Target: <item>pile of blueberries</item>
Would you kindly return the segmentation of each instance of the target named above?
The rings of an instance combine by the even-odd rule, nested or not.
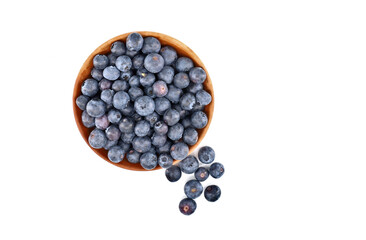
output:
[[[179,209],[182,214],[186,215],[190,215],[196,211],[197,205],[194,199],[198,198],[203,192],[203,187],[201,183],[207,179],[210,175],[215,179],[219,178],[223,175],[225,170],[223,164],[216,162],[212,163],[215,159],[215,152],[210,146],[205,146],[200,149],[198,153],[198,158],[202,164],[211,164],[208,169],[202,166],[200,167],[198,161],[196,157],[192,155],[187,156],[184,160],[180,161],[179,164],[171,166],[165,170],[165,174],[167,178],[170,182],[176,182],[181,178],[182,172],[188,174],[194,174],[195,179],[187,182],[184,187],[184,191],[187,198],[184,198],[179,204]],[[208,201],[213,202],[217,201],[221,195],[221,189],[216,185],[210,185],[205,188],[204,192],[204,196]]]
[[[162,46],[158,39],[151,37],[144,38],[138,33],[132,33],[127,37],[126,42],[117,41],[112,44],[108,55],[97,54],[93,59],[94,68],[90,72],[91,77],[85,80],[81,87],[81,94],[76,100],[77,106],[83,111],[81,116],[83,125],[88,128],[94,128],[91,132],[88,139],[90,146],[96,149],[107,149],[110,162],[119,163],[126,157],[130,163],[140,164],[145,169],[150,170],[155,168],[158,164],[165,169],[173,165],[173,160],[183,160],[188,156],[189,146],[194,145],[198,139],[197,129],[203,129],[209,121],[203,107],[211,103],[212,96],[204,90],[203,83],[206,79],[206,72],[201,67],[195,66],[191,59],[183,56],[179,56],[174,48],[170,46]]]

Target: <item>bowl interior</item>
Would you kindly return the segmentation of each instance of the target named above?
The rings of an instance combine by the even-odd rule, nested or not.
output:
[[[112,43],[119,40],[124,42],[130,33],[125,33],[109,40],[97,48],[87,59],[82,66],[75,82],[73,94],[73,107],[75,120],[79,130],[83,138],[90,148],[103,159],[116,166],[130,170],[141,171],[147,171],[138,164],[129,163],[126,158],[119,163],[113,163],[108,160],[107,154],[107,150],[103,149],[94,149],[89,145],[88,140],[89,135],[93,128],[87,128],[82,124],[81,117],[82,111],[76,106],[76,99],[81,93],[81,86],[84,80],[91,77],[90,73],[93,67],[93,59],[96,54],[108,54],[110,51],[110,47]],[[208,118],[208,123],[203,129],[197,130],[199,135],[197,143],[190,147],[189,153],[192,153],[196,147],[200,144],[210,126],[212,119],[214,107],[214,94],[211,80],[207,70],[202,62],[198,57],[191,49],[181,42],[171,37],[164,34],[153,32],[143,31],[139,33],[144,37],[151,36],[156,38],[161,42],[162,46],[169,45],[176,49],[178,56],[183,56],[191,58],[195,65],[203,68],[207,74],[207,78],[204,84],[204,89],[212,95],[212,102],[204,108]],[[159,166],[152,170],[160,169]]]

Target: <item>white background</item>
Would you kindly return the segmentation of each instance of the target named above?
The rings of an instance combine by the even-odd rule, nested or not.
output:
[[[366,239],[366,32],[366,8],[363,1],[188,1],[121,1],[1,1],[0,6],[1,35],[0,40],[0,105],[1,147],[0,168],[0,239],[109,239],[260,239]],[[215,148],[218,161],[225,164],[226,174],[219,180],[208,179],[206,184],[213,183],[222,187],[222,198],[214,203],[209,203],[202,197],[197,200],[198,210],[188,218],[178,212],[178,203],[183,197],[184,178],[177,183],[171,183],[166,180],[163,171],[145,172],[133,172],[115,167],[101,159],[90,150],[81,137],[74,121],[71,101],[74,81],[83,62],[94,49],[107,40],[122,33],[141,30],[156,31],[175,37],[193,49],[205,64],[213,81],[216,99],[214,119],[203,145],[208,144]]]

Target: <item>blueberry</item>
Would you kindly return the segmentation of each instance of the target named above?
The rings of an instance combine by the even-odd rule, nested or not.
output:
[[[96,149],[98,149],[102,148],[106,145],[107,141],[106,135],[105,135],[104,131],[103,131],[99,129],[94,129],[90,134],[88,140],[90,146]]]
[[[114,81],[115,80],[119,78],[120,76],[120,71],[114,66],[110,66],[106,67],[103,71],[103,77],[107,79],[108,80]]]
[[[121,109],[121,113],[125,116],[129,116],[129,117],[133,115],[135,112],[133,105],[130,101],[125,108]]]
[[[144,63],[145,55],[141,54],[137,54],[139,55],[134,56],[132,60],[132,65],[134,69],[138,69],[142,67]]]
[[[90,97],[92,97],[98,93],[98,81],[94,79],[90,78],[84,81],[81,87],[81,91],[83,95]]]
[[[181,96],[183,92],[182,93],[182,89],[178,88],[173,85],[169,85],[168,88],[168,92],[166,96],[164,96],[168,99],[173,103],[178,103]]]
[[[207,186],[204,192],[204,196],[208,201],[213,202],[217,201],[220,198],[221,194],[221,189],[216,185],[210,185],[208,186]]]
[[[197,198],[198,197],[202,194],[203,190],[203,186],[202,185],[199,181],[195,180],[189,180],[184,186],[184,191],[187,197],[193,199]]]
[[[169,167],[165,170],[166,179],[167,177],[168,181],[172,182],[176,182],[180,179],[182,174],[180,168],[178,167],[179,166],[173,165]],[[159,163],[160,165],[160,162]]]
[[[132,58],[138,54],[140,52],[138,51],[131,51],[127,49],[125,55],[126,55],[131,58]]]
[[[123,56],[119,56],[116,60],[116,62],[115,64],[117,69],[121,71],[122,72],[127,72],[131,69],[132,65],[132,60],[130,59],[131,58],[125,55],[121,55]]]
[[[205,107],[205,106],[202,105],[196,101],[196,103],[195,103],[193,108],[192,111],[194,112],[199,111],[203,111]]]
[[[204,90],[201,90],[196,93],[196,99],[199,104],[205,106],[209,104],[212,100],[212,98],[210,94]]]
[[[134,121],[130,118],[124,118],[120,121],[119,126],[119,128],[122,133],[129,133],[134,132],[134,125],[135,127]]]
[[[112,82],[108,80],[103,78],[99,83],[99,87],[101,91],[105,90],[110,88],[112,84]]]
[[[201,162],[205,164],[209,164],[213,162],[215,159],[215,152],[212,148],[208,146],[205,146],[201,148],[198,153],[198,157]]]
[[[186,158],[187,157],[189,152],[189,148],[188,145],[182,142],[178,142],[178,143],[173,144],[170,149],[170,153],[173,158],[174,159],[178,160],[182,160]]]
[[[110,89],[106,89],[102,91],[100,96],[101,100],[102,100],[107,104],[112,104],[114,93],[114,91]]]
[[[100,54],[96,55],[93,59],[93,64],[96,69],[103,69],[107,67],[109,62],[109,60],[107,56],[105,55],[101,55]]]
[[[95,126],[95,118],[90,116],[86,111],[83,111],[82,114],[81,119],[82,117],[82,122],[85,127],[90,128]]]
[[[103,148],[106,150],[110,150],[112,147],[117,145],[118,143],[118,141],[113,141],[107,140],[107,142]]]
[[[186,199],[181,200],[179,204],[179,209],[182,214],[186,215],[190,215],[194,213],[197,207],[197,206],[196,202],[192,199],[188,198],[184,198]]]
[[[108,119],[107,115],[103,115],[103,116],[95,118],[95,124],[96,128],[103,130],[107,129],[110,123]]]
[[[146,137],[135,137],[132,142],[133,148],[137,151],[141,153],[144,153],[149,151],[151,147],[151,141],[149,137],[145,136]]]
[[[161,147],[157,148],[157,152],[161,154],[162,153],[169,153],[170,151],[171,145],[172,145],[171,141],[167,140],[165,144]]]
[[[194,174],[196,179],[201,182],[205,181],[209,176],[209,172],[206,168],[202,167],[199,167],[195,172]]]
[[[177,112],[178,111],[180,118],[181,119],[186,118],[189,113],[189,111],[183,109],[180,105],[181,104],[177,104],[173,105],[173,110],[174,108]]]
[[[142,116],[146,116],[151,114],[154,112],[155,108],[155,104],[154,100],[150,97],[146,96],[142,96],[142,97],[137,98],[134,104],[134,108],[136,112]]]
[[[194,65],[191,59],[186,57],[182,57],[178,58],[175,65],[176,69],[180,72],[187,72],[194,67]]]
[[[164,66],[162,70],[158,73],[158,79],[165,81],[167,84],[171,84],[173,82],[174,74],[175,71],[174,70],[171,66]]]
[[[134,131],[137,136],[142,137],[147,135],[150,129],[150,125],[148,121],[144,120],[140,120],[142,121],[137,122],[135,126]]]
[[[169,128],[167,135],[171,140],[176,141],[182,138],[184,129],[183,125],[179,123],[176,124],[170,127]]]
[[[204,70],[200,67],[194,67],[189,71],[189,75],[190,79],[193,83],[199,83],[197,84],[203,83],[206,79],[206,74],[205,70]]]
[[[160,155],[158,158],[158,162],[159,166],[161,166],[163,168],[169,168],[171,167],[173,163],[173,159],[172,158],[169,154],[165,153],[161,154]],[[178,180],[180,178],[179,176]],[[180,170],[179,171],[180,173]],[[167,174],[167,171],[166,172]]]
[[[148,152],[143,154],[142,154],[140,158],[140,163],[143,168],[147,170],[149,170],[154,169],[157,165],[157,157],[154,153]]]
[[[142,76],[140,76],[139,80],[141,85],[145,87],[149,87],[152,86],[155,81],[155,79],[156,79],[154,74],[150,73],[145,73],[147,74],[142,74]]]
[[[155,99],[155,110],[158,114],[162,115],[166,112],[165,111],[171,108],[171,104],[169,100],[167,98],[163,97],[159,98],[160,97],[156,98]]]
[[[158,135],[163,135],[167,134],[168,130],[168,128],[167,124],[162,121],[159,121],[155,123],[154,128],[155,133],[160,134]]]
[[[91,70],[91,74],[92,78],[96,79],[96,80],[100,81],[103,77],[102,71],[99,69],[94,68]]]
[[[111,109],[108,113],[107,115],[108,117],[109,122],[114,123],[119,123],[122,118],[122,115],[120,111],[119,113],[119,111],[115,109]]]
[[[126,72],[122,72],[120,76],[120,79],[127,81],[130,79],[133,74],[134,73],[130,70]]]
[[[92,99],[87,103],[86,108],[87,113],[92,117],[100,117],[104,115],[106,111],[106,105],[102,100],[98,99]]]
[[[131,145],[130,143],[126,143],[120,140],[119,142],[118,140],[118,144],[121,148],[122,146],[122,148],[125,153],[129,151],[131,149]]]
[[[116,56],[120,56],[126,53],[126,48],[124,42],[119,41],[115,41],[117,42],[112,43],[111,48],[111,53]]]
[[[132,75],[128,82],[131,87],[139,87],[140,85],[140,79],[137,75],[133,75],[133,77]]]
[[[126,48],[131,51],[140,51],[143,46],[144,40],[142,36],[138,33],[133,33],[129,34],[126,40]]]
[[[197,158],[192,155],[189,155],[181,161],[180,161],[179,165],[183,173],[189,174],[193,173],[198,169],[199,165]]]
[[[105,131],[107,139],[112,141],[116,141],[121,137],[121,133],[117,126],[113,125],[109,126]]]
[[[187,128],[191,126],[191,122],[190,117],[187,117],[183,119],[182,118],[181,122],[184,128]]]
[[[176,87],[182,89],[188,87],[190,82],[189,78],[187,74],[183,72],[179,72],[181,73],[177,73],[174,77],[173,82]]]
[[[191,119],[192,126],[198,129],[202,129],[203,128],[207,125],[208,121],[207,115],[203,112],[201,111],[197,111],[192,114]]]
[[[187,110],[192,110],[195,105],[196,101],[196,100],[195,96],[191,93],[187,92],[189,93],[182,94],[184,95],[180,98],[180,105],[182,109]]]
[[[164,60],[162,56],[157,53],[149,53],[144,60],[144,66],[149,72],[153,73],[157,73],[161,71],[163,69],[164,65]]]
[[[164,114],[163,118],[165,122],[166,123],[168,124],[166,125],[172,126],[179,122],[180,118],[179,112],[177,110],[173,109],[168,109]]]
[[[203,89],[203,84],[197,84],[192,82],[191,81],[189,85],[186,89],[186,91],[187,91],[194,94]]]
[[[167,136],[165,135],[161,135],[154,133],[154,134],[151,139],[152,139],[152,144],[157,147],[161,147],[165,145],[163,144],[165,144],[167,140]]]
[[[160,80],[158,81],[157,81],[153,84],[152,89],[153,87],[153,94],[157,97],[164,97],[168,92],[168,88],[165,82]]]
[[[146,120],[150,123],[150,127],[153,128],[154,124],[158,121],[160,117],[159,116],[156,112],[153,112],[153,113],[145,117],[145,121]]]
[[[135,137],[136,136],[134,132],[129,132],[131,133],[122,133],[121,135],[121,139],[124,143],[128,143],[128,144],[132,143],[132,142]]]
[[[164,46],[166,47],[161,48],[160,53],[164,59],[166,65],[169,65],[173,63],[177,58],[177,53],[173,47],[169,46]]]
[[[139,113],[136,113],[132,114],[131,118],[136,122],[143,120],[143,117],[138,114]]]
[[[190,127],[191,128],[186,128],[184,131],[183,137],[183,141],[189,145],[191,145],[191,146],[197,143],[198,139],[198,133],[195,129]]]
[[[212,164],[209,169],[210,175],[214,178],[219,178],[223,175],[225,170],[223,165],[220,163],[216,162]]]
[[[114,81],[111,87],[112,89],[113,90],[117,92],[120,91],[126,91],[129,87],[129,85],[127,81],[119,80],[115,80],[117,81]]]
[[[117,57],[118,56],[116,56],[111,53],[112,54],[108,54],[109,64],[110,65],[115,65],[115,64]]]
[[[138,69],[136,73],[136,75],[140,77],[141,78],[146,77],[149,72],[146,68],[142,67]]]
[[[133,163],[139,163],[140,161],[140,156],[141,154],[136,151],[132,149],[127,153],[126,157],[128,161],[128,162]]]
[[[161,48],[161,44],[160,44],[159,40],[153,37],[146,37],[144,40],[143,46],[141,50],[142,52],[146,54],[153,53],[157,53],[159,52]]]
[[[131,87],[128,92],[129,95],[132,101],[134,101],[139,97],[144,95],[144,93],[140,88],[136,87]]]
[[[116,92],[113,98],[113,106],[117,109],[121,110],[126,107],[130,100],[130,97],[126,92],[122,91],[118,91],[120,92]]]
[[[125,153],[121,146],[113,146],[108,152],[108,158],[110,161],[114,163],[118,163],[122,161],[124,157]]]
[[[145,87],[144,89],[144,93],[148,96],[153,99],[156,98],[156,97],[153,92],[153,88],[151,87]]]
[[[86,108],[86,106],[88,102],[90,99],[90,98],[84,95],[79,95],[81,96],[77,97],[76,102],[76,104],[80,110],[85,110]]]

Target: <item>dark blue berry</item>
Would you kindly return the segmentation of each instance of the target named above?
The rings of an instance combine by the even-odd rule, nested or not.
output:
[[[146,120],[150,123],[150,127],[153,128],[154,124],[158,121],[160,117],[159,116],[156,112],[153,112],[153,113],[145,117],[145,121]]]
[[[160,80],[158,81],[157,81],[152,85],[153,93],[156,97],[164,97],[168,92],[168,88],[165,82]]]
[[[173,159],[177,160],[181,160],[185,159],[188,155],[189,151],[189,149],[188,145],[182,142],[178,142],[178,143],[173,144],[170,149],[170,154],[173,158]]]
[[[96,79],[96,80],[100,81],[103,77],[102,71],[99,69],[94,68],[91,70],[91,74],[92,78]]]
[[[157,53],[149,53],[144,60],[144,66],[149,72],[153,73],[157,73],[161,71],[163,69],[164,65],[164,60],[162,56]]]
[[[160,155],[158,158],[158,162],[159,166],[161,166],[163,168],[167,168],[171,167],[173,163],[173,159],[172,158],[169,154],[165,153],[161,154]]]
[[[168,130],[168,125],[162,121],[157,121],[159,122],[156,122],[154,126],[154,130],[157,134],[162,135],[163,135],[167,134]]]
[[[112,82],[104,78],[99,82],[99,89],[102,91],[107,89],[111,89],[110,88],[112,84]]]
[[[117,126],[113,125],[109,126],[105,131],[107,139],[112,141],[116,141],[121,137],[121,133]]]
[[[138,51],[131,51],[127,49],[125,55],[126,55],[131,58],[132,58],[138,54],[140,52]]]
[[[195,180],[191,180],[187,182],[184,187],[184,191],[187,197],[193,199],[194,199],[198,197],[202,194],[203,190],[203,186],[202,185],[199,181]]]
[[[168,126],[172,126],[179,122],[180,118],[179,112],[177,110],[173,109],[168,109],[164,114],[163,118],[165,122]]]
[[[143,154],[142,154],[140,158],[140,163],[143,168],[147,170],[149,170],[154,169],[157,165],[157,157],[154,153],[148,152]]]
[[[178,103],[183,92],[182,93],[182,89],[178,88],[173,85],[169,85],[168,88],[168,92],[166,96],[165,97],[171,101],[171,102],[175,104],[176,103]]]
[[[130,118],[124,118],[120,121],[119,126],[119,128],[122,133],[129,133],[134,132],[134,125],[135,127],[134,121]]]
[[[79,109],[84,110],[86,109],[86,106],[88,102],[90,99],[90,98],[84,95],[79,95],[81,96],[77,97],[76,101],[76,105],[77,105]]]
[[[99,89],[98,82],[97,80],[90,78],[84,81],[81,87],[81,91],[83,95],[85,95],[89,97],[92,97],[97,94]]]
[[[138,121],[135,126],[134,131],[137,136],[142,137],[147,135],[150,129],[150,125],[148,121],[144,120],[140,120],[142,121]]]
[[[143,46],[144,39],[143,38],[139,33],[133,33],[129,34],[126,40],[126,48],[131,51],[140,51]]]
[[[184,131],[183,137],[183,141],[189,145],[191,145],[191,146],[197,143],[198,139],[198,133],[194,128],[188,127],[190,128],[186,128]]]
[[[188,110],[184,110],[180,105],[181,104],[176,104],[174,105],[173,106],[173,110],[174,108],[177,112],[178,111],[180,118],[181,119],[186,118],[189,113],[189,111]]]
[[[139,163],[140,159],[140,155],[142,155],[136,151],[132,149],[127,153],[126,157],[128,161],[128,162],[133,163]]]
[[[186,128],[187,128],[191,126],[191,122],[190,117],[187,117],[183,119],[182,118],[181,122],[185,129]]]
[[[113,102],[113,106],[117,109],[121,110],[126,107],[130,100],[130,97],[127,92],[121,91],[114,93]]]
[[[210,94],[204,90],[201,90],[196,93],[196,99],[199,104],[203,106],[205,106],[209,104],[212,100],[212,98]]]
[[[142,97],[137,98],[134,104],[134,108],[136,112],[142,116],[147,116],[153,113],[155,109],[155,104],[154,100],[150,97],[146,96],[142,96]]]
[[[107,104],[112,104],[113,98],[115,92],[113,90],[109,89],[106,89],[102,91],[100,96],[101,100],[102,100]]]
[[[103,131],[99,129],[94,129],[90,134],[88,140],[89,143],[91,147],[96,148],[94,149],[99,149],[104,147],[105,146],[107,142],[107,138],[104,132],[105,131]]]
[[[172,147],[172,142],[168,140],[167,140],[165,144],[161,147],[157,148],[157,152],[161,154],[162,153],[169,153],[170,151],[171,145]]]
[[[197,206],[196,202],[192,199],[188,198],[186,198],[182,200],[181,201],[179,204],[179,209],[182,214],[186,215],[190,215],[194,213],[197,207]]]
[[[145,94],[153,99],[157,97],[154,95],[152,86],[149,87],[145,87],[144,90]]]
[[[140,88],[136,87],[131,87],[128,92],[128,94],[129,94],[132,101],[134,101],[139,97],[144,95],[144,93]]]
[[[132,143],[132,142],[135,137],[136,136],[134,132],[131,132],[127,133],[122,133],[121,135],[121,139],[124,143],[128,143],[128,144]]]
[[[128,102],[127,106],[121,109],[120,109],[123,115],[126,116],[132,116],[135,112],[133,105],[131,102]]]
[[[129,151],[131,149],[131,145],[130,143],[126,143],[120,140],[119,139],[118,145],[123,149],[125,153]]]
[[[119,123],[122,118],[122,115],[120,111],[119,113],[119,111],[115,109],[111,109],[108,113],[107,115],[108,117],[109,122],[114,123]]]
[[[132,60],[132,65],[134,69],[139,69],[143,66],[145,57],[145,55],[141,54],[137,54],[139,55],[134,56]]]
[[[106,150],[110,150],[112,147],[117,145],[118,143],[118,141],[113,141],[107,140],[107,142],[105,146],[103,148]]]
[[[158,79],[165,81],[167,84],[171,84],[173,82],[174,74],[175,71],[174,70],[171,66],[164,66],[162,70],[158,73]]]
[[[107,129],[110,123],[108,119],[107,115],[103,115],[103,116],[95,118],[95,124],[96,128],[103,130]]]
[[[184,95],[180,98],[180,105],[182,109],[187,110],[192,110],[196,102],[196,100],[195,96],[191,93],[187,92],[189,93],[182,94]]]
[[[164,59],[166,65],[169,65],[176,61],[177,57],[177,53],[173,47],[169,46],[164,46],[166,47],[161,48],[160,53]]]
[[[208,146],[205,146],[201,148],[198,153],[198,157],[201,162],[205,164],[209,164],[213,162],[215,159],[215,152],[212,148]]]
[[[108,54],[109,64],[109,65],[113,65],[114,67],[117,57],[118,56],[116,56],[111,53],[112,54]]]
[[[135,75],[133,75],[128,81],[129,85],[132,87],[139,87],[140,85],[140,80],[139,76]]]
[[[149,137],[145,136],[146,137],[135,137],[132,142],[133,148],[140,153],[144,153],[149,151],[151,147],[151,141]]]
[[[95,125],[95,118],[90,116],[86,111],[83,111],[81,116],[83,125],[88,128],[94,127]]]
[[[167,135],[171,140],[176,141],[182,138],[184,130],[184,128],[182,124],[178,123],[170,127],[169,128]]]
[[[216,185],[210,185],[208,186],[207,186],[204,192],[204,196],[208,201],[213,202],[217,201],[220,198],[221,194],[221,189]]]
[[[183,72],[179,72],[181,73],[177,73],[174,77],[173,82],[176,87],[182,89],[188,87],[190,82],[189,78],[187,74]]]
[[[131,58],[125,55],[124,55],[117,57],[115,64],[117,69],[121,71],[122,72],[127,72],[131,69],[132,65],[132,61]]]
[[[206,168],[202,167],[199,167],[195,172],[194,174],[196,179],[201,182],[205,181],[209,176],[209,172]]]
[[[198,129],[202,129],[203,128],[207,125],[208,121],[207,115],[203,112],[201,111],[197,111],[192,114],[191,119],[192,126]]]
[[[189,85],[186,89],[186,91],[187,91],[194,94],[203,89],[203,84],[197,84],[192,82],[191,81]]]
[[[151,73],[146,73],[148,74],[142,74],[142,76],[140,76],[139,80],[141,85],[145,87],[149,87],[152,86],[155,81],[155,75]]]
[[[167,136],[165,135],[161,135],[154,133],[151,139],[152,139],[152,144],[157,147],[161,147],[165,145],[163,144],[165,144],[167,140]]]
[[[189,174],[193,173],[198,169],[199,165],[198,160],[193,155],[189,155],[181,161],[180,161],[179,165],[183,173]]]
[[[120,79],[127,81],[130,79],[133,74],[134,73],[130,70],[126,72],[122,72],[120,76]]]
[[[214,178],[219,178],[223,175],[225,171],[224,166],[220,163],[216,162],[212,164],[209,169],[210,175]]]
[[[189,72],[189,76],[191,81],[194,83],[202,84],[206,79],[206,72],[200,67],[193,67]]]
[[[111,48],[111,53],[116,56],[120,56],[126,53],[126,48],[124,42],[119,41],[115,41],[117,42],[112,43]]]
[[[182,72],[187,72],[191,70],[194,66],[194,65],[191,59],[186,57],[181,57],[177,59],[175,66],[177,70],[177,71]]]
[[[103,77],[107,79],[108,80],[114,81],[115,80],[119,78],[120,76],[120,71],[114,66],[110,66],[106,67],[103,71]]]
[[[180,179],[182,174],[180,168],[178,167],[179,166],[173,165],[171,166],[165,170],[165,174],[167,179],[168,179],[168,181],[172,182],[176,182]]]
[[[108,152],[108,158],[111,162],[116,163],[118,163],[122,161],[124,157],[125,153],[121,146],[113,146]]]
[[[86,108],[87,113],[92,117],[100,117],[104,115],[106,111],[106,105],[102,100],[98,99],[92,99],[87,103]]]
[[[129,87],[129,85],[127,81],[119,80],[115,80],[117,81],[114,81],[111,87],[115,92],[122,91],[126,91]]]
[[[93,59],[93,64],[96,69],[103,69],[107,67],[109,62],[109,60],[107,56],[105,55],[101,55],[100,54],[96,55]]]
[[[161,48],[161,44],[160,44],[159,40],[153,37],[146,37],[144,40],[143,46],[141,50],[144,54],[154,53],[158,53],[159,52]]]
[[[163,97],[159,98],[160,97],[156,98],[155,99],[155,110],[158,114],[162,115],[166,112],[165,111],[171,108],[171,104],[169,100],[167,98]]]

